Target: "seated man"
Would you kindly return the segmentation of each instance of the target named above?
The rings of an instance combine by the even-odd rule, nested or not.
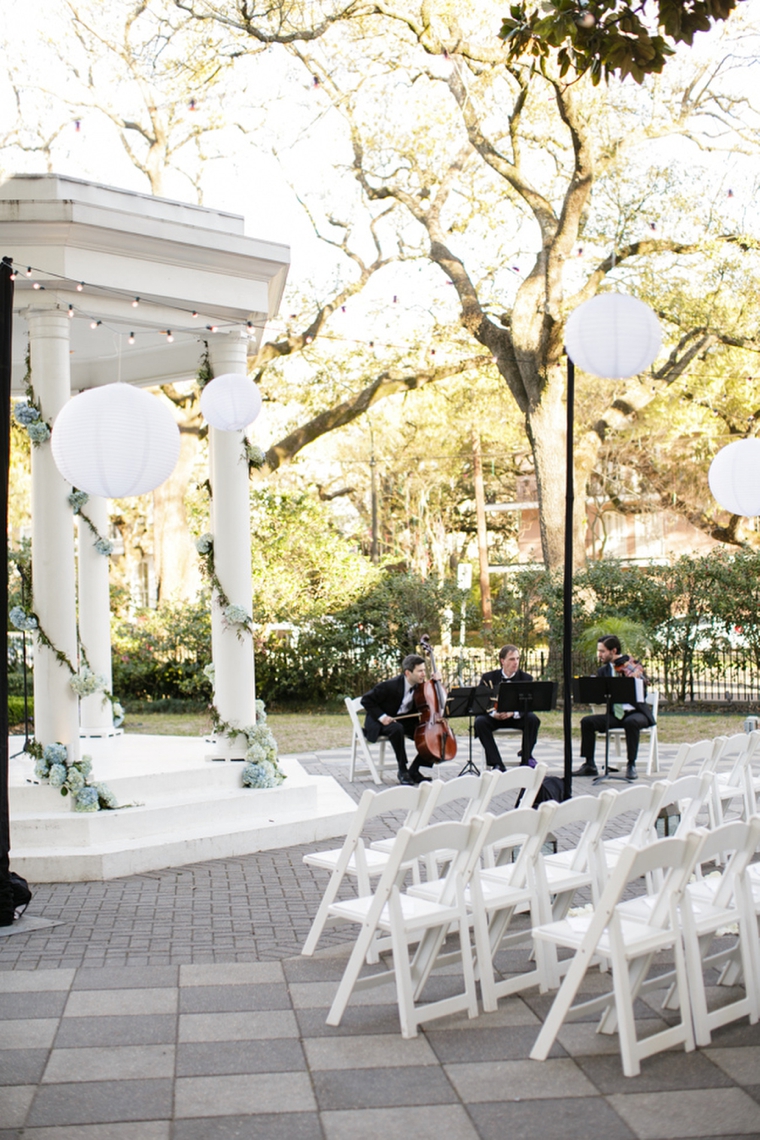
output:
[[[421,776],[420,767],[423,762],[417,753],[411,765],[407,767],[406,748],[406,738],[414,739],[415,730],[419,724],[419,718],[414,701],[414,691],[426,678],[425,662],[421,656],[410,654],[403,659],[401,674],[389,680],[381,682],[361,698],[366,712],[364,732],[369,743],[375,743],[381,736],[389,739],[397,759],[399,783],[408,785],[420,783],[429,778]],[[433,679],[440,680],[440,674],[434,674]]]
[[[627,753],[626,779],[631,780],[637,779],[636,764],[641,729],[652,726],[655,722],[650,705],[643,701],[634,704],[613,705],[611,727],[621,727],[625,730]],[[607,719],[605,713],[584,716],[581,721],[581,755],[585,762],[573,775],[595,777],[599,774],[594,758],[597,733],[606,733]],[[597,648],[598,659],[601,663],[596,676],[617,675],[620,667],[630,659],[622,654],[621,644],[617,636],[605,636],[599,640]]]
[[[523,731],[523,724],[521,714],[508,712],[500,713],[492,710],[487,714],[479,715],[474,722],[475,734],[483,746],[488,767],[505,770],[499,751],[493,736],[494,731],[505,728]],[[500,669],[487,672],[482,675],[480,684],[494,687],[496,697],[500,683],[521,681],[528,682],[534,680],[531,675],[519,669],[519,651],[516,646],[507,644],[499,652]],[[521,754],[521,765],[537,766],[533,754],[541,721],[534,712],[529,712],[525,714],[526,728],[525,739],[527,755]]]

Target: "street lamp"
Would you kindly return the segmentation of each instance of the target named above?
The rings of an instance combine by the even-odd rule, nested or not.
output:
[[[641,301],[626,294],[612,293],[597,296],[577,307],[567,321],[565,332],[567,368],[566,489],[563,594],[563,693],[564,785],[565,799],[570,798],[572,790],[572,722],[571,718],[573,539],[574,478],[573,449],[575,365],[596,376],[608,379],[626,379],[640,372],[654,360],[661,346],[661,329],[655,313]]]

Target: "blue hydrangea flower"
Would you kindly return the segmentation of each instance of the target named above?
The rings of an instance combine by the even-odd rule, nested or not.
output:
[[[199,554],[206,555],[212,549],[214,540],[213,538],[213,534],[207,532],[201,535],[196,541],[196,548]]]
[[[82,774],[75,765],[69,769],[67,781],[68,786],[71,792],[77,797],[85,785],[85,780]]]
[[[75,793],[74,809],[79,812],[95,812],[99,810],[99,798],[97,788],[87,786]]]
[[[38,409],[29,403],[19,402],[14,406],[14,417],[18,423],[26,427],[34,423],[40,419],[40,413]]]
[[[24,631],[32,631],[38,628],[38,622],[35,615],[27,612],[20,606],[14,606],[11,610],[9,615],[11,623],[18,629]]]
[[[56,763],[50,766],[49,773],[49,782],[52,787],[59,788],[65,783],[67,776],[67,771],[65,765]]]
[[[108,786],[104,783],[100,783],[94,786],[98,795],[100,807],[104,809],[111,810],[118,808],[118,803],[114,794]]]
[[[73,490],[68,496],[68,501],[74,514],[78,514],[84,505],[89,501],[89,497],[88,493],[80,490]]]
[[[79,762],[78,767],[82,774],[86,778],[92,773],[92,758],[88,755],[84,755]]]
[[[100,537],[94,544],[95,549],[100,555],[109,556],[112,554],[114,547],[112,540]]]
[[[48,441],[51,434],[50,429],[46,423],[42,422],[36,422],[28,425],[26,429],[29,436],[33,444],[37,445]]]
[[[48,765],[57,764],[68,765],[68,751],[66,746],[57,742],[44,747],[43,757]]]
[[[236,604],[230,604],[224,608],[224,617],[227,622],[232,625],[245,625],[251,621],[250,616],[247,612],[244,606]]]
[[[37,779],[43,780],[47,778],[49,773],[49,765],[43,757],[36,760],[34,768],[34,773]]]
[[[262,789],[272,788],[276,786],[277,782],[275,769],[273,765],[266,761],[259,763],[246,763],[243,770],[242,777],[243,786]]]

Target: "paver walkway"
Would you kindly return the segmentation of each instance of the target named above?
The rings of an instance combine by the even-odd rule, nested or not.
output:
[[[615,1038],[600,1037],[588,1021],[566,1025],[547,1063],[527,1059],[550,998],[531,993],[503,1001],[495,1014],[430,1023],[412,1042],[401,1039],[393,992],[386,987],[352,999],[340,1029],[327,1028],[324,1020],[349,950],[345,934],[332,933],[314,959],[297,957],[326,880],[303,866],[298,848],[97,883],[38,886],[33,904],[34,915],[62,922],[54,928],[0,939],[0,1139],[81,1140],[385,1140],[410,1137],[419,1140],[534,1140],[711,1137],[760,1137],[760,1027],[741,1022],[715,1033],[712,1046],[687,1055],[677,1050],[644,1061],[640,1078],[623,1078]],[[338,753],[311,759],[306,766],[345,778],[346,757]],[[661,1022],[657,993],[639,1005],[655,1029]],[[445,975],[431,982],[442,994],[450,983]]]

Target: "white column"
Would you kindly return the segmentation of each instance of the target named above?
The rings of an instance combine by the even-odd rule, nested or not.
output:
[[[89,665],[94,672],[105,677],[108,690],[112,690],[109,571],[109,558],[95,550],[96,537],[80,514],[78,523],[79,634]],[[80,735],[100,737],[115,734],[111,704],[99,692],[80,700]],[[82,509],[101,537],[108,538],[108,519],[107,500],[99,496],[91,496]]]
[[[71,488],[57,471],[49,442],[32,448],[32,550],[34,607],[42,628],[56,648],[64,653],[76,669],[77,665],[77,648],[74,531],[71,507],[67,500]],[[70,398],[70,323],[66,314],[53,308],[31,310],[26,314],[29,323],[32,382],[44,419],[52,426],[58,413]],[[59,741],[68,746],[70,758],[79,758],[78,700],[70,685],[70,671],[57,661],[53,653],[36,639],[34,657],[35,739],[43,745]]]
[[[230,604],[242,606],[250,617],[252,605],[250,510],[248,467],[244,454],[244,431],[228,432],[210,428],[210,481],[212,492],[211,526],[214,539],[214,558],[216,573]],[[216,594],[212,600],[212,642],[215,670],[215,704],[222,720],[237,727],[255,724],[255,688],[253,642],[249,632],[226,622]],[[246,373],[247,341],[236,334],[214,337],[211,347],[211,362],[216,375],[227,373]],[[246,745],[245,738],[239,735],[233,742],[221,736],[215,748],[214,757],[229,759],[243,759]]]

